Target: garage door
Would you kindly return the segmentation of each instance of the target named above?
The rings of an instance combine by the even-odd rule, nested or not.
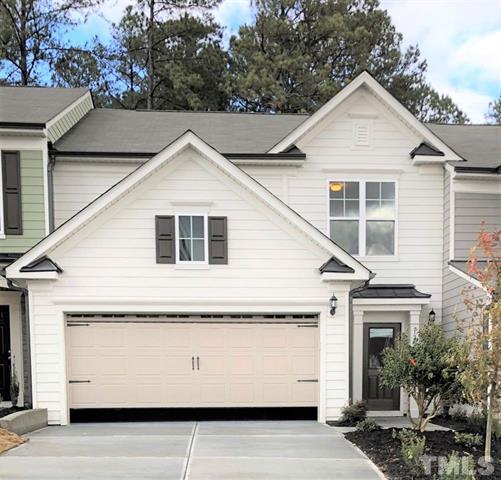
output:
[[[132,317],[115,317],[67,318],[67,372],[69,384],[69,408],[177,407],[214,407],[317,406],[318,384],[318,331],[316,319],[307,319],[291,316],[278,319],[268,317],[237,319],[192,317],[180,319],[163,317],[151,319]]]

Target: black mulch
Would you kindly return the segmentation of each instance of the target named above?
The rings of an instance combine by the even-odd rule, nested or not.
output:
[[[432,474],[414,477],[409,473],[401,455],[401,441],[392,437],[392,429],[370,432],[350,432],[345,434],[346,438],[357,446],[375,463],[388,479],[397,480],[416,478],[430,479],[437,475],[438,469],[438,461],[431,462]],[[483,447],[469,448],[454,443],[454,431],[431,431],[422,433],[426,438],[426,446],[425,455],[438,456],[447,456],[455,449],[461,456],[469,453],[477,460],[483,456]],[[477,475],[479,478],[494,479],[501,479],[501,442],[493,442],[492,456],[494,460],[495,470],[493,474],[488,476]]]
[[[7,407],[5,408],[0,408],[0,418],[1,418],[8,415],[25,409],[24,407]]]

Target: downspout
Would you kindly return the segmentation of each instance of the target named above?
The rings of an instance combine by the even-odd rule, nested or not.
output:
[[[49,143],[49,153],[47,169],[48,189],[48,203],[47,201],[49,212],[48,211],[49,225],[49,233],[52,233],[54,229],[54,211],[53,192],[54,188],[53,177],[53,172],[55,164],[55,155],[51,145]]]
[[[376,275],[374,272],[370,272],[369,279],[365,281],[359,286],[350,290],[349,295],[349,340],[350,338],[349,345],[349,395],[350,403],[354,402],[353,401],[353,294],[361,290],[365,289]]]
[[[17,285],[11,280],[5,277],[10,290],[16,291],[20,291],[22,299],[21,304],[21,317],[23,344],[23,366],[24,406],[27,408],[32,408],[32,394],[31,359],[31,345],[30,328],[29,305],[28,297],[29,293],[27,289]]]

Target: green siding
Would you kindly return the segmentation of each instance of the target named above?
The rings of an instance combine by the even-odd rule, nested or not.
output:
[[[93,108],[92,99],[89,95],[85,94],[85,98],[78,103],[57,121],[50,126],[48,130],[48,138],[53,143],[61,137],[77,123],[87,112]]]
[[[23,235],[7,235],[5,239],[0,239],[0,253],[22,253],[31,247],[45,236],[45,222],[44,199],[43,174],[43,155],[42,151],[20,151],[21,165],[21,189],[22,209]]]

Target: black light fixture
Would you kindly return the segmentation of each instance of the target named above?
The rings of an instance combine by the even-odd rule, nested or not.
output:
[[[435,322],[436,316],[436,315],[433,309],[429,312],[429,317],[428,317],[430,322]]]
[[[337,305],[338,300],[334,293],[329,301],[330,303],[330,315],[332,316],[334,315],[336,311]]]

